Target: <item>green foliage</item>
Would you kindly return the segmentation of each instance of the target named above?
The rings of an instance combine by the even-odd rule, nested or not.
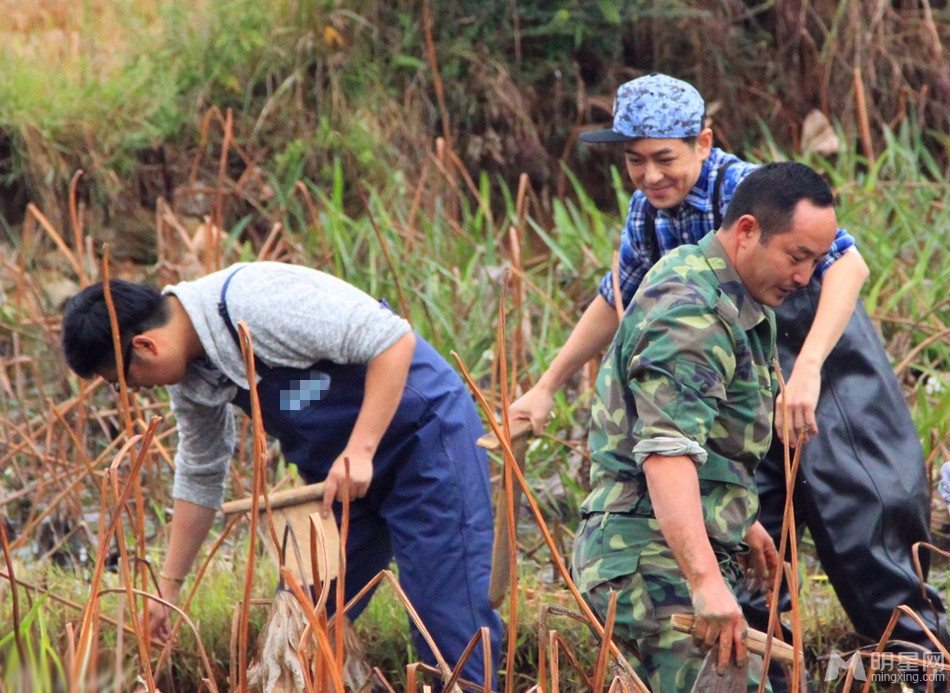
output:
[[[63,686],[67,679],[54,635],[48,626],[44,612],[49,606],[46,598],[40,597],[32,605],[27,613],[23,615],[17,633],[10,632],[0,639],[0,680],[9,683],[10,690],[53,691]]]

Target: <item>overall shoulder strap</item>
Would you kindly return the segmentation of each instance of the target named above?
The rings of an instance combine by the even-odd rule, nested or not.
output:
[[[222,318],[229,332],[240,350],[241,346],[239,335],[232,321],[227,308],[226,296],[229,285],[233,277],[248,265],[245,265],[237,268],[228,275],[222,287],[218,305],[218,313]],[[265,372],[268,368],[255,354],[254,356],[256,369],[260,372]]]
[[[643,232],[644,240],[650,260],[651,266],[656,264],[661,256],[656,236],[656,224],[655,220],[657,212],[656,208],[650,203],[646,212],[643,227]]]
[[[218,305],[218,313],[222,318],[229,332],[240,349],[240,341],[238,333],[231,319],[227,308],[226,295],[230,282],[235,275],[243,268],[243,266],[236,269],[228,275],[222,287]]]

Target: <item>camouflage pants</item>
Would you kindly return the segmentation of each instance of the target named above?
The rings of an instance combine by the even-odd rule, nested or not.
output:
[[[637,649],[640,658],[638,670],[654,692],[668,693],[677,691],[690,692],[705,655],[693,645],[691,635],[672,630],[670,619],[673,613],[692,613],[692,603],[688,584],[653,518],[610,513],[592,513],[582,519],[575,537],[572,571],[576,585],[601,619],[605,618],[612,590],[618,593],[613,637]],[[729,586],[733,588],[740,573],[735,562],[728,555],[719,555],[721,568]],[[748,691],[758,691],[760,673],[751,665]]]

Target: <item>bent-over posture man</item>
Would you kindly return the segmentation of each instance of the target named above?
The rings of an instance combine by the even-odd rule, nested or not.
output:
[[[282,263],[263,262],[237,265],[199,279],[166,287],[162,293],[144,285],[112,280],[110,288],[118,318],[126,380],[130,387],[167,385],[179,435],[173,491],[174,507],[169,544],[159,582],[160,592],[174,603],[223,498],[223,486],[235,442],[232,402],[249,413],[250,393],[235,325],[244,320],[252,334],[257,362],[257,387],[265,430],[280,441],[283,453],[308,483],[326,481],[324,511],[340,512],[346,477],[344,459],[348,459],[351,504],[345,592],[347,602],[395,556],[401,585],[448,663],[453,666],[482,626],[491,629],[493,668],[497,663],[502,634],[500,616],[490,607],[488,594],[493,530],[487,459],[475,441],[485,431],[466,388],[448,362],[387,307],[348,283],[316,270]],[[119,378],[102,283],[87,288],[67,302],[63,320],[63,346],[69,366],[84,379],[99,375],[113,382]],[[150,601],[151,635],[166,635],[169,615],[162,606]],[[462,676],[479,684],[485,679],[481,648],[475,648]],[[413,640],[422,661],[435,665],[431,650],[413,626]],[[361,607],[347,613],[355,618]]]
[[[604,618],[613,592],[618,593],[614,634],[634,647],[654,692],[691,691],[706,648],[718,647],[718,669],[747,661],[746,624],[734,591],[743,572],[766,587],[780,562],[773,541],[756,519],[759,507],[753,472],[770,445],[774,396],[778,388],[772,365],[775,347],[774,307],[808,280],[832,244],[837,229],[832,194],[820,176],[802,163],[773,163],[751,173],[738,188],[719,232],[670,252],[647,275],[626,312],[598,375],[590,432],[592,492],[582,506],[573,559],[574,580],[600,617]],[[669,621],[674,613],[694,613],[695,625],[692,635],[674,632]],[[758,676],[750,672],[748,690],[758,690]]]

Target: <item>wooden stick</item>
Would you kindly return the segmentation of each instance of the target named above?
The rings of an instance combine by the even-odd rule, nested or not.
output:
[[[268,498],[273,509],[281,508],[309,501],[322,500],[324,491],[323,482],[289,489],[268,494]],[[221,505],[221,511],[225,515],[247,512],[252,508],[253,497],[248,497],[227,502]],[[264,503],[263,496],[258,503]]]
[[[489,591],[490,604],[494,608],[498,608],[504,600],[511,584],[512,570],[512,551],[518,548],[511,546],[511,534],[509,528],[512,524],[517,528],[517,523],[512,523],[508,510],[507,492],[502,481],[502,491],[495,502],[494,536]],[[517,420],[510,423],[510,434],[512,450],[519,469],[524,470],[525,459],[529,438],[533,433],[531,422],[524,420]],[[500,454],[503,446],[494,433],[487,433],[477,441],[477,446]],[[521,503],[522,490],[518,484],[513,483],[511,488],[513,509],[516,516]]]
[[[792,664],[796,658],[795,650],[791,645],[773,638],[772,647],[772,657],[783,663]],[[746,646],[750,651],[760,655],[764,653],[767,638],[766,634],[758,630],[749,628],[746,640]],[[694,622],[694,616],[690,614],[672,614],[671,623],[674,630],[685,633],[690,633]]]

